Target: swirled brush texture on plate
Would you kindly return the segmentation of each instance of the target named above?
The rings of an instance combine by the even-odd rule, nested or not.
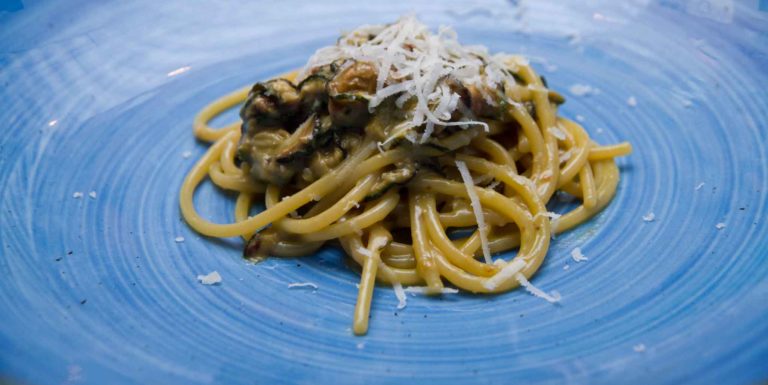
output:
[[[0,10],[0,260],[0,380],[33,384],[378,383],[428,382],[453,383],[689,383],[752,384],[768,378],[768,227],[766,223],[768,116],[768,17],[758,1],[596,1],[587,5],[556,2],[325,2],[321,5],[232,2],[194,4],[173,0],[157,4],[142,0],[130,3],[2,1]],[[530,58],[552,87],[569,97],[560,113],[583,122],[594,138],[604,144],[630,140],[636,153],[618,161],[623,174],[615,200],[598,217],[555,240],[535,284],[563,295],[557,307],[519,290],[494,297],[449,294],[440,299],[408,294],[408,306],[400,311],[391,288],[377,287],[369,335],[358,339],[348,330],[358,276],[344,264],[340,250],[324,249],[312,257],[249,265],[240,258],[240,241],[202,239],[185,225],[178,212],[177,191],[184,175],[205,147],[190,135],[190,123],[196,110],[226,92],[301,66],[316,48],[333,43],[340,29],[391,21],[412,10],[432,28],[451,23],[464,43],[485,44],[494,52],[522,53]],[[206,183],[197,194],[201,213],[223,222],[234,205]],[[203,286],[196,278],[216,270],[222,283]],[[576,263],[570,254],[577,246],[588,260]],[[288,284],[308,282],[318,286],[292,287]]]

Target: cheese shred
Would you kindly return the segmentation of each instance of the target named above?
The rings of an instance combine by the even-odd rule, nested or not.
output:
[[[476,192],[472,177],[465,163],[458,160],[455,163],[460,173],[468,194],[473,212],[476,218],[479,233],[480,237],[482,250],[485,263],[490,264],[492,263],[491,254],[489,244],[486,224],[481,204]]]
[[[524,275],[520,273],[516,273],[515,277],[522,286],[530,293],[535,296],[543,299],[551,303],[556,303],[561,300],[561,296],[559,292],[553,290],[548,294],[541,290],[537,288],[526,279]]]
[[[484,287],[489,290],[495,290],[502,282],[506,281],[511,278],[517,274],[525,267],[526,263],[523,259],[514,259],[512,262],[506,263],[502,269],[483,283]]]
[[[394,291],[396,297],[398,301],[397,308],[399,310],[405,308],[407,305],[407,298],[404,290],[402,286],[403,285],[398,282],[396,282],[392,284]]]

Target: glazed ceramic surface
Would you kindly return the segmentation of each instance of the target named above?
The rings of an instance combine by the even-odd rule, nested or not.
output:
[[[328,1],[324,2],[52,1],[1,0],[0,11],[0,380],[15,384],[402,384],[406,383],[655,384],[691,383],[754,384],[768,379],[768,204],[768,4],[765,0],[432,2]],[[554,239],[548,257],[531,282],[544,290],[559,290],[563,300],[555,306],[520,290],[494,296],[456,294],[435,298],[409,295],[407,308],[399,310],[391,287],[376,287],[369,335],[357,338],[350,331],[358,274],[339,250],[330,247],[300,259],[273,259],[254,265],[242,261],[240,239],[210,239],[194,233],[179,216],[178,191],[185,174],[208,146],[192,137],[191,122],[198,109],[225,93],[298,67],[318,48],[333,43],[340,32],[362,24],[389,22],[411,12],[431,27],[453,25],[463,43],[485,45],[492,51],[526,54],[552,87],[569,98],[560,114],[581,121],[597,143],[632,142],[635,152],[618,160],[622,177],[614,201],[596,218]],[[217,221],[232,220],[233,196],[204,183],[196,197],[198,210]],[[224,281],[205,287],[195,277],[217,270]],[[578,246],[589,260],[576,264],[569,253]],[[296,282],[314,282],[317,290],[287,287]],[[237,118],[232,111],[214,122],[220,126]]]

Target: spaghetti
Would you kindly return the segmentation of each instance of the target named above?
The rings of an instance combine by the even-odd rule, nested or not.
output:
[[[579,124],[557,115],[557,106],[565,101],[520,56],[488,55],[483,48],[460,46],[453,31],[443,28],[435,36],[413,17],[405,17],[392,25],[363,27],[343,36],[336,45],[319,50],[302,71],[231,93],[206,106],[194,119],[194,135],[213,144],[185,177],[180,193],[181,212],[189,225],[202,234],[217,237],[244,237],[246,258],[309,255],[329,241],[336,241],[362,269],[353,325],[355,334],[366,334],[375,281],[391,284],[400,292],[403,286],[422,286],[426,294],[442,294],[445,282],[472,293],[500,293],[522,285],[535,292],[528,280],[543,263],[552,235],[573,228],[603,209],[614,196],[620,174],[613,158],[631,153],[630,143],[599,147]],[[198,214],[193,203],[194,190],[207,176],[218,187],[238,192],[233,223],[220,224],[207,221]],[[558,190],[582,200],[580,206],[562,215],[547,212],[546,204]],[[214,130],[207,123],[223,111],[241,105],[242,121]],[[510,261],[493,260],[492,254],[514,249],[518,252]],[[266,209],[250,216],[255,199],[263,199]]]

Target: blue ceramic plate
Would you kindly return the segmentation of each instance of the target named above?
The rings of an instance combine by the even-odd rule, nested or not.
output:
[[[684,383],[753,384],[768,380],[768,204],[768,1],[742,0],[539,2],[402,2],[342,1],[293,3],[150,1],[120,2],[1,0],[0,11],[0,384],[116,384],[441,383],[661,384]],[[594,139],[602,143],[632,141],[636,152],[619,161],[623,174],[615,200],[595,219],[556,239],[534,283],[545,290],[557,289],[564,297],[557,307],[519,290],[497,296],[447,295],[442,298],[409,297],[408,307],[398,312],[391,288],[376,288],[370,334],[357,338],[349,331],[358,278],[337,249],[325,249],[309,257],[248,264],[240,258],[241,241],[208,239],[195,234],[180,217],[176,195],[185,173],[206,148],[191,135],[191,121],[197,110],[222,94],[302,65],[314,49],[333,43],[340,30],[392,20],[412,11],[430,26],[453,25],[463,42],[528,55],[552,86],[570,97],[561,113],[582,121]],[[197,194],[199,210],[218,221],[228,220],[234,200],[206,183]],[[217,270],[224,279],[220,286],[202,286],[195,276]],[[291,282],[314,282],[318,290],[288,289]],[[576,264],[569,256],[579,246],[590,260]],[[575,85],[590,87],[586,95],[572,95]],[[236,119],[233,112],[217,121],[217,125]],[[651,212],[655,221],[642,221]]]

